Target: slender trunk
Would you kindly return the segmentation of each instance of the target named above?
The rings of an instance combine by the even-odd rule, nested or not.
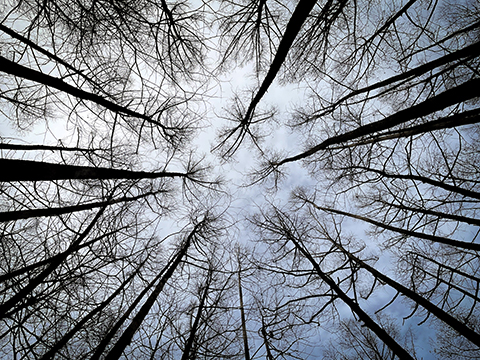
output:
[[[256,28],[257,33],[259,33],[261,27],[263,8],[265,7],[266,3],[267,0],[259,0],[259,2],[257,10],[257,17],[255,25],[255,30]]]
[[[0,174],[0,182],[27,181],[48,181],[59,180],[82,179],[150,179],[168,177],[188,177],[189,175],[184,173],[163,171],[155,172],[133,171],[127,170],[81,166],[58,164],[25,160],[5,159],[0,159],[0,167],[3,171]]]
[[[408,354],[406,350],[401,346],[382,328],[366,313],[361,308],[355,300],[350,298],[345,292],[344,293],[331,277],[323,272],[318,264],[312,256],[295,238],[288,230],[284,229],[286,233],[286,238],[292,242],[299,251],[312,265],[315,271],[320,277],[337,295],[359,318],[364,324],[368,328],[377,335],[379,339],[385,343],[399,359],[406,359],[413,360],[412,356]]]
[[[19,269],[13,270],[11,272],[4,274],[0,276],[0,283],[11,279],[17,276],[25,273],[35,269],[49,264],[56,261],[60,258],[64,256],[72,250],[69,248],[63,252],[46,259],[26,266]],[[120,228],[122,229],[117,229],[113,231],[104,234],[98,237],[78,246],[75,250],[77,251],[109,236],[120,230],[124,229],[125,227]]]
[[[105,360],[119,359],[125,349],[130,343],[134,335],[149,312],[165,285],[181,262],[187,251],[193,239],[203,225],[203,221],[202,223],[197,224],[187,238],[181,249],[178,252],[172,260],[162,271],[163,275],[154,289],[135,316],[130,324],[120,337],[108,354],[106,355]],[[103,350],[99,353],[99,348],[98,348],[92,359],[96,359],[102,354]]]
[[[431,278],[435,279],[436,284],[434,288],[436,288],[442,283],[466,296],[472,299],[475,303],[480,300],[477,296],[477,294],[472,294],[466,290],[456,285],[451,283],[451,281],[449,281],[445,280],[441,277],[439,272],[436,274],[430,272],[424,268],[422,267],[417,266],[413,263],[409,262],[411,266],[419,270],[426,275],[429,275]],[[422,279],[422,283],[426,282]],[[450,289],[446,292],[448,293]]]
[[[394,76],[366,87],[353,91],[341,98],[331,105],[326,110],[314,115],[312,118],[320,118],[332,112],[342,103],[349,99],[362,94],[371,92],[371,91],[394,84],[401,81],[416,78],[426,73],[451,62],[457,61],[461,59],[470,59],[480,55],[480,42],[477,42],[462,49],[448,54],[405,72]],[[480,21],[466,29],[472,30],[476,28],[480,25]]]
[[[123,197],[116,199],[112,199],[108,201],[104,201],[89,203],[75,205],[56,208],[51,208],[15,211],[9,212],[0,212],[0,222],[5,222],[15,220],[37,217],[47,217],[54,216],[88,210],[120,203],[126,203],[138,200],[149,196],[153,196],[166,191],[162,190],[159,190],[161,191],[149,192],[133,197]]]
[[[295,9],[289,21],[269,69],[258,91],[250,104],[248,109],[242,122],[245,124],[249,124],[252,118],[255,108],[266,93],[268,89],[277,75],[288,54],[289,51],[302,26],[313,8],[317,2],[316,0],[300,0]]]
[[[405,14],[411,6],[415,4],[418,0],[411,0],[406,4],[405,4],[403,8],[392,16],[373,34],[365,41],[365,45],[366,44],[372,43],[375,38],[386,30],[393,24],[394,24],[396,20]]]
[[[212,150],[217,150],[227,143],[227,140],[234,136],[235,133],[240,132],[236,139],[234,140],[232,145],[224,152],[224,156],[229,156],[235,153],[245,136],[249,132],[248,128],[252,122],[255,109],[262,98],[267,92],[270,86],[273,82],[286,58],[293,43],[301,28],[317,1],[315,0],[300,0],[297,5],[289,21],[269,69],[259,89],[252,100],[244,116],[239,125],[229,131],[225,138]],[[326,8],[331,4],[332,0],[328,0]]]
[[[147,260],[148,256],[133,273],[104,301],[101,304],[91,311],[83,318],[51,348],[40,358],[42,360],[52,359],[58,351],[59,351],[72,339],[74,335],[84,327],[84,325],[105,308],[112,302],[114,298],[118,296],[121,292],[139,272],[141,268]]]
[[[387,284],[400,293],[414,301],[417,304],[425,308],[429,312],[433,314],[442,321],[454,329],[474,344],[480,347],[480,335],[452,316],[415,292],[397,282],[381,272],[377,270],[343,248],[343,246],[337,243],[337,242],[330,238],[330,240],[338,249],[350,259],[369,272],[378,280]]]
[[[349,213],[339,210],[319,206],[307,199],[302,199],[307,202],[316,208],[323,211],[337,214],[357,219],[371,224],[384,229],[402,234],[411,237],[415,237],[428,240],[434,242],[445,244],[451,246],[472,250],[480,251],[480,243],[475,243],[467,242],[456,240],[452,240],[447,238],[426,234],[413,231],[407,230],[382,223],[362,216]]]
[[[103,87],[98,84],[86,75],[81,71],[75,68],[56,55],[38,45],[31,40],[19,34],[12,29],[9,28],[3,24],[0,24],[0,30],[4,32],[10,36],[20,41],[29,46],[35,50],[45,55],[51,59],[62,65],[67,69],[73,72],[89,82],[89,83],[94,85],[97,90],[103,91]]]
[[[302,153],[283,159],[276,164],[277,166],[307,158],[312,155],[333,145],[341,144],[364,136],[374,134],[409,121],[444,109],[448,107],[480,96],[480,79],[472,79],[458,86],[447,90],[422,102],[388,116],[382,120],[371,123],[361,126],[354,130],[338,135],[330,137],[319,144]]]
[[[342,149],[348,147],[354,147],[388,140],[408,137],[438,130],[452,128],[457,128],[461,126],[474,124],[480,122],[480,109],[475,109],[470,111],[466,111],[447,117],[408,128],[379,134],[357,142],[337,147],[330,147],[331,150]]]
[[[270,346],[267,333],[262,318],[262,325],[261,332],[263,339],[266,351],[266,356],[267,360],[274,360],[274,358],[271,352]]]
[[[181,360],[196,359],[195,352],[191,350],[193,350],[193,346],[194,342],[199,326],[201,318],[208,295],[210,283],[211,283],[211,278],[213,270],[209,268],[209,272],[205,287],[199,303],[195,319],[193,324],[183,352]]]
[[[162,278],[173,260],[173,258],[152,281],[145,287],[135,299],[125,312],[117,321],[115,324],[104,337],[96,349],[90,360],[98,360],[103,354],[108,345],[113,338],[117,332],[122,326],[143,298],[154,286],[157,281]]]
[[[13,150],[19,150],[30,151],[34,150],[51,151],[59,151],[76,152],[93,153],[97,151],[101,151],[104,149],[96,148],[89,149],[89,148],[72,147],[68,147],[49,145],[42,145],[34,144],[36,145],[24,144],[0,143],[0,149]]]
[[[351,168],[353,168],[375,173],[381,175],[382,177],[396,179],[402,179],[414,181],[418,181],[423,183],[435,186],[451,192],[457,193],[467,197],[475,198],[476,199],[480,199],[480,193],[475,191],[465,189],[455,185],[446,184],[446,183],[423,176],[410,174],[391,174],[381,170],[366,167],[356,166]]]
[[[239,256],[237,256],[238,262],[238,287],[239,293],[240,311],[241,315],[242,331],[243,340],[244,344],[244,348],[245,360],[250,360],[250,356],[249,349],[247,332],[246,323],[245,313],[243,299],[243,294],[241,280],[241,265]]]
[[[144,120],[147,122],[159,126],[164,130],[168,129],[164,125],[150,117],[150,116],[139,113],[117,104],[99,95],[85,91],[69,84],[60,79],[18,64],[0,55],[0,67],[1,71],[17,77],[25,79],[53,88],[82,100],[93,102],[111,111]]]
[[[464,277],[480,283],[480,278],[478,278],[469,274],[441,263],[435,260],[421,254],[417,253],[409,253],[418,257],[422,257],[428,261],[432,262],[440,267],[444,268],[452,272],[460,275]]]
[[[480,226],[480,219],[476,219],[469,217],[458,215],[450,214],[433,210],[407,206],[400,204],[391,203],[387,203],[382,201],[383,204],[389,206],[405,211],[408,211],[414,213],[418,213],[435,216],[442,219],[447,219],[466,223],[472,225]]]
[[[50,263],[48,267],[37,276],[30,281],[25,287],[7,301],[0,305],[0,319],[6,317],[9,310],[13,308],[17,303],[22,301],[54,271],[69,255],[76,251],[81,242],[86,238],[103,213],[106,207],[103,207],[97,214],[80,236],[70,245],[68,250],[63,253]]]

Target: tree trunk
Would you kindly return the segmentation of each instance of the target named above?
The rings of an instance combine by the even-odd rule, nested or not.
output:
[[[480,122],[480,109],[473,109],[475,110],[466,111],[447,117],[441,118],[437,120],[418,125],[408,128],[382,133],[347,145],[343,145],[336,147],[331,147],[328,149],[343,149],[349,147],[354,147],[368,144],[377,143],[388,140],[408,137],[438,130],[453,128],[458,128],[462,126],[474,124]]]
[[[192,351],[194,342],[199,326],[201,318],[208,295],[210,285],[212,278],[213,269],[209,269],[206,282],[203,293],[201,296],[197,311],[194,322],[193,324],[183,352],[181,360],[196,359],[196,354]]]
[[[83,326],[97,314],[109,305],[113,300],[126,286],[139,272],[141,268],[146,262],[148,258],[148,256],[133,273],[104,301],[97,307],[91,311],[83,318],[67,333],[51,348],[41,357],[41,360],[45,360],[52,359],[58,351],[60,351],[73,337],[78,331],[82,330]]]
[[[470,59],[480,54],[480,41],[464,48],[448,54],[410,70],[363,88],[351,92],[347,95],[338,100],[333,104],[329,106],[326,110],[314,115],[312,118],[320,118],[332,112],[342,103],[349,99],[362,94],[371,92],[371,91],[397,83],[403,80],[407,80],[417,78],[426,73],[451,62],[457,61],[461,59]],[[478,22],[467,28],[471,30],[479,26]]]
[[[452,316],[415,292],[397,282],[381,272],[377,270],[346,250],[343,246],[339,244],[331,238],[329,240],[334,244],[334,246],[337,248],[350,259],[369,272],[377,279],[387,284],[400,293],[414,301],[417,304],[422,306],[429,312],[433,314],[442,321],[454,329],[474,344],[480,347],[480,335]]]
[[[24,273],[46,265],[56,261],[60,258],[64,256],[72,250],[70,248],[65,251],[49,258],[26,266],[12,271],[2,275],[0,275],[0,282],[4,282]],[[78,246],[76,250],[86,247],[111,235],[117,232],[122,230],[122,228],[104,234],[98,237]]]
[[[43,73],[26,67],[10,60],[0,55],[0,65],[1,71],[12,75],[18,77],[51,87],[82,100],[91,101],[106,108],[111,111],[147,121],[147,122],[158,126],[165,130],[167,128],[162,124],[149,116],[139,113],[117,104],[99,95],[82,90],[67,83],[60,79]]]
[[[166,191],[161,190],[153,192],[147,192],[138,196],[130,197],[125,196],[117,199],[113,199],[106,201],[95,202],[55,208],[51,208],[28,210],[23,210],[7,212],[0,212],[0,222],[31,218],[36,217],[46,217],[55,216],[93,209],[101,207],[107,207],[107,206],[119,203],[126,203],[138,200],[149,196],[153,196]]]
[[[25,160],[4,159],[0,159],[0,166],[3,170],[0,174],[0,182],[27,181],[51,181],[58,180],[91,179],[101,180],[112,179],[151,179],[167,177],[188,177],[188,174],[176,172],[168,172],[164,171],[154,172],[135,171],[95,167],[58,164]]]
[[[245,314],[243,299],[243,294],[241,280],[241,265],[239,253],[237,254],[238,266],[238,287],[239,295],[240,309],[242,328],[242,332],[244,347],[245,360],[250,360],[250,356],[249,349],[247,332]]]
[[[267,93],[268,89],[277,75],[288,54],[289,51],[302,26],[313,8],[317,2],[316,0],[300,0],[297,5],[288,23],[283,36],[280,42],[271,65],[258,91],[249,106],[242,123],[246,125],[250,123],[254,110],[262,98]],[[332,0],[328,0],[327,4],[331,4]],[[324,6],[327,8],[330,6],[326,5]]]
[[[266,356],[267,360],[274,360],[274,358],[271,352],[267,333],[265,329],[265,325],[263,323],[263,318],[262,321],[262,325],[261,332],[263,339],[266,351]]]
[[[384,201],[375,200],[387,206],[396,208],[404,211],[414,213],[412,214],[418,213],[435,216],[441,219],[447,219],[460,222],[466,223],[472,225],[480,226],[480,219],[477,219],[465,216],[459,215],[450,214],[433,210],[416,207],[410,207],[402,204],[388,203]]]
[[[423,176],[410,174],[390,174],[385,171],[377,169],[359,166],[356,166],[351,169],[357,169],[375,173],[382,177],[396,179],[402,179],[416,181],[435,186],[451,192],[457,193],[467,197],[475,198],[476,199],[480,199],[480,193],[475,191],[465,189],[455,185],[446,184],[446,183]]]
[[[200,228],[204,226],[203,222],[196,225],[190,234],[188,235],[186,240],[182,247],[168,265],[162,270],[163,275],[153,291],[149,296],[128,327],[123,333],[108,354],[106,355],[105,360],[119,359],[125,349],[130,343],[135,333],[138,329],[163,289],[166,283],[170,278],[186,254],[189,247],[193,239],[200,230]],[[92,359],[97,359],[101,354],[97,350]]]
[[[366,313],[361,308],[355,300],[350,298],[345,292],[344,293],[331,277],[323,272],[318,264],[307,250],[290,234],[289,234],[287,229],[284,229],[286,233],[286,238],[291,241],[303,256],[305,256],[312,265],[315,271],[320,277],[338,296],[345,304],[349,306],[352,311],[358,316],[360,320],[364,322],[364,325],[374,332],[393,352],[400,359],[406,359],[413,360],[413,357],[409,355],[405,349],[401,346],[382,328]]]
[[[72,253],[77,250],[80,244],[88,235],[103,213],[106,207],[103,207],[97,214],[80,236],[69,246],[68,250],[63,253],[52,261],[46,269],[33,279],[21,290],[7,301],[0,305],[0,319],[9,315],[8,311],[12,309],[18,302],[20,302],[38,286]]]
[[[448,107],[480,96],[480,79],[472,79],[456,87],[449,89],[418,104],[397,112],[381,120],[365,125],[361,126],[354,130],[328,138],[321,143],[300,154],[286,158],[276,163],[277,166],[304,159],[322,150],[326,149],[332,145],[341,144],[368,135],[374,134],[409,121],[444,109]]]
[[[40,145],[20,144],[4,143],[0,143],[0,149],[13,150],[18,150],[31,151],[35,150],[50,151],[63,151],[72,152],[93,153],[96,151],[101,151],[105,149],[95,148],[90,149],[88,148],[72,147],[68,147],[49,145]]]
[[[47,56],[51,59],[62,65],[66,68],[72,71],[76,74],[81,76],[81,77],[89,82],[89,83],[94,85],[97,90],[103,90],[103,87],[98,84],[82,72],[66,62],[65,61],[49,51],[39,46],[29,39],[19,34],[12,29],[9,28],[3,24],[0,24],[0,30],[4,32],[13,38],[14,38],[29,46],[39,52]]]
[[[327,212],[333,213],[357,219],[374,225],[384,229],[402,234],[411,237],[415,237],[428,240],[434,242],[441,243],[447,245],[466,249],[480,251],[480,243],[475,243],[467,242],[456,240],[452,240],[447,238],[426,234],[413,231],[407,230],[389,225],[361,216],[330,208],[321,207],[315,204],[307,199],[302,199],[309,203],[317,209]]]

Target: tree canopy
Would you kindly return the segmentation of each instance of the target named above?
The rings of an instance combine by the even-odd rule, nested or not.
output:
[[[137,1],[99,0],[4,0],[0,10],[0,357],[16,359],[315,359],[471,359],[480,357],[480,12],[477,0],[402,0],[390,2],[359,0],[240,0],[141,0]]]

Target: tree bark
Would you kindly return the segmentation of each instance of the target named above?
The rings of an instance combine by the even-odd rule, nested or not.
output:
[[[52,261],[46,269],[33,279],[22,289],[8,300],[0,305],[0,319],[9,315],[8,311],[12,309],[17,303],[22,301],[54,271],[69,255],[76,251],[81,242],[86,238],[107,207],[103,207],[97,214],[80,236],[69,246],[68,250],[63,253]]]
[[[108,354],[106,355],[105,360],[119,359],[125,349],[130,343],[132,340],[133,336],[138,329],[152,307],[165,285],[181,262],[194,238],[204,225],[203,222],[199,222],[194,228],[187,238],[181,249],[178,252],[169,264],[162,270],[163,275],[154,289],[135,316],[130,324],[120,337]],[[101,354],[97,350],[92,359],[97,359]]]
[[[27,181],[44,181],[90,179],[149,179],[169,177],[188,177],[188,174],[177,172],[168,172],[164,171],[154,172],[135,171],[95,167],[58,164],[25,160],[7,159],[0,159],[0,166],[3,170],[0,174],[0,182]]]
[[[276,166],[280,166],[286,163],[292,162],[304,159],[312,155],[333,145],[341,144],[361,137],[367,135],[374,134],[378,132],[401,124],[409,121],[444,109],[448,107],[480,96],[480,79],[472,79],[456,87],[449,89],[418,104],[397,112],[381,120],[365,125],[361,126],[354,130],[328,138],[321,143],[300,154],[286,158],[276,163]]]
[[[349,217],[357,219],[369,223],[378,227],[405,235],[411,237],[415,237],[425,239],[430,241],[461,248],[472,250],[480,251],[480,244],[455,240],[423,233],[407,230],[389,225],[361,216],[353,214],[339,210],[319,206],[307,199],[302,199],[307,202],[316,208],[316,209]]]
[[[401,346],[382,328],[366,313],[362,309],[355,300],[350,298],[346,293],[342,291],[332,278],[323,272],[318,264],[312,256],[295,238],[287,229],[284,229],[287,240],[290,240],[295,246],[312,265],[315,271],[320,277],[338,296],[359,318],[364,324],[367,327],[378,336],[380,340],[384,342],[393,352],[400,359],[406,359],[413,360],[413,357]]]
[[[123,197],[106,201],[95,202],[57,208],[51,208],[27,210],[23,210],[8,212],[0,212],[0,222],[5,222],[15,220],[37,217],[47,217],[54,216],[88,210],[120,203],[126,203],[138,200],[150,196],[154,196],[165,191],[163,190],[153,192],[149,192],[133,197]]]
[[[274,360],[274,358],[271,352],[270,346],[268,338],[268,335],[265,329],[265,325],[263,322],[263,317],[262,320],[262,325],[261,332],[263,339],[266,351],[266,356],[267,360]]]

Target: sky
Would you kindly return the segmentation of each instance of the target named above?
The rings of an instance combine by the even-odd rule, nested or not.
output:
[[[218,81],[212,82],[208,100],[205,105],[201,128],[192,140],[192,146],[198,157],[204,155],[207,163],[213,164],[213,174],[221,176],[224,180],[224,190],[231,196],[220,203],[227,210],[231,219],[242,220],[270,202],[281,205],[287,205],[292,191],[299,187],[314,189],[317,185],[317,180],[312,177],[301,162],[290,163],[284,167],[287,174],[276,191],[272,190],[272,181],[254,185],[249,184],[251,179],[247,174],[259,167],[259,156],[255,149],[244,144],[229,162],[222,161],[213,150],[218,140],[216,137],[220,129],[228,122],[223,118],[225,111],[229,109],[233,95],[258,86],[259,80],[250,74],[254,73],[252,65],[236,66]],[[262,148],[280,152],[288,156],[296,154],[304,150],[303,135],[291,132],[284,124],[294,106],[306,102],[308,91],[308,84],[304,82],[294,85],[281,85],[275,81],[261,103],[274,106],[277,110],[278,123],[272,123],[267,130],[267,136],[261,144]],[[49,122],[47,127],[41,121],[21,132],[15,131],[5,118],[0,117],[0,136],[2,141],[23,142],[33,144],[48,144],[55,145],[60,139],[69,139],[63,142],[73,145],[75,137],[72,137],[71,128],[60,118]],[[419,359],[433,359],[428,337],[431,332],[428,324],[417,326],[422,319],[416,316],[404,321],[403,331],[411,327],[417,337]],[[360,239],[364,240],[371,251],[375,252],[381,245],[380,240],[374,239],[368,234],[370,227],[357,221],[345,219],[344,230],[348,233],[353,233]],[[376,291],[374,296],[361,304],[370,313],[375,312],[393,297],[395,293],[385,287]],[[382,255],[374,267],[395,278],[396,272],[393,256]],[[410,313],[409,307],[399,298],[388,309],[388,313],[393,315],[401,324],[403,318]],[[251,233],[245,223],[239,222],[238,241],[250,245],[256,235]],[[179,224],[178,223],[166,221],[161,231],[164,236]],[[4,156],[14,155],[17,159],[31,157],[33,153],[18,153],[6,155],[3,151]],[[352,315],[346,307],[339,305],[340,313],[347,318]],[[353,204],[337,203],[341,210]],[[319,335],[320,339],[329,338],[328,331]]]

